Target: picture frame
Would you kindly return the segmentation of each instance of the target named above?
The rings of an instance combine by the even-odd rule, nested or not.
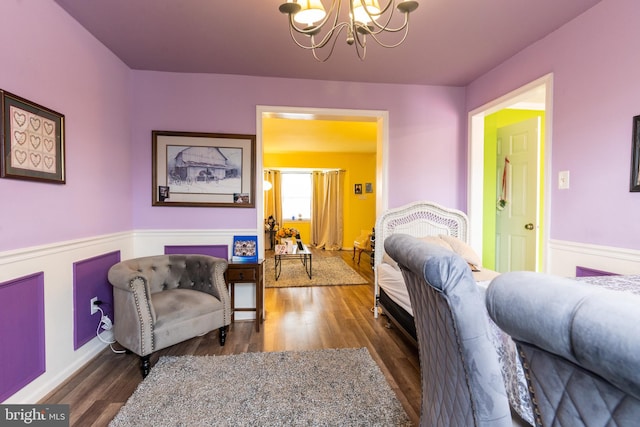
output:
[[[354,187],[354,194],[358,195],[362,194],[362,184],[355,184]]]
[[[640,192],[640,115],[638,115],[633,117],[633,135],[632,142],[631,165],[631,169],[630,192]]]
[[[256,149],[256,135],[216,133],[165,131],[153,130],[152,135],[152,206],[212,207],[255,208]]]
[[[231,250],[233,262],[257,262],[258,258],[258,247],[257,236],[234,236]]]
[[[60,184],[66,184],[65,155],[65,115],[6,91],[0,89],[0,110],[1,114],[0,131],[0,177],[5,178],[28,180]]]
[[[368,193],[373,193],[373,188],[372,183],[366,183],[365,186],[365,192]]]

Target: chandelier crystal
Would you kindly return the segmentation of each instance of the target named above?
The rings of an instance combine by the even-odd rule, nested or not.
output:
[[[398,47],[405,40],[408,33],[409,14],[418,7],[418,2],[414,0],[379,0],[386,3],[382,9],[378,0],[346,0],[349,4],[349,11],[348,20],[340,22],[340,12],[342,0],[331,0],[331,7],[327,13],[321,0],[289,0],[278,7],[281,13],[289,15],[289,25],[291,37],[298,46],[304,49],[311,50],[315,59],[321,62],[328,60],[334,50],[338,36],[341,32],[345,31],[347,44],[355,46],[356,52],[359,59],[364,60],[366,53],[366,45],[368,36],[379,45],[386,48]],[[382,39],[390,37],[385,33],[399,33],[394,42],[386,42]],[[398,14],[403,14],[401,26],[394,20],[395,27],[391,27],[393,18]],[[328,53],[322,57],[317,53],[328,45]]]

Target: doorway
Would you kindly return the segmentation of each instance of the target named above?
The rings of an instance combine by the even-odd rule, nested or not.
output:
[[[375,198],[374,216],[386,209],[388,196],[386,183],[387,179],[388,112],[373,110],[350,110],[292,107],[257,106],[256,125],[257,175],[261,178],[264,167],[263,159],[265,146],[264,137],[264,121],[272,118],[300,123],[305,122],[309,124],[319,121],[335,121],[375,124],[375,176],[373,180],[373,193],[366,196]],[[262,188],[262,178],[257,180],[257,196],[256,200],[257,216],[257,226],[259,231],[263,227],[264,195]],[[258,246],[264,256],[264,242]]]
[[[538,153],[540,168],[535,200],[536,208],[527,213],[535,218],[524,223],[523,230],[533,235],[535,242],[534,254],[535,262],[533,266],[529,264],[526,269],[545,272],[547,264],[545,254],[549,232],[548,228],[550,184],[549,174],[551,170],[550,162],[552,103],[552,75],[549,74],[469,113],[469,160],[468,211],[470,223],[470,244],[480,253],[486,268],[496,268],[497,236],[496,225],[499,206],[501,187],[502,167],[505,159],[498,160],[497,151],[487,156],[486,145],[490,143],[491,125],[490,118],[503,111],[532,111],[527,118],[538,116],[543,118],[543,124],[539,133],[542,144]],[[504,269],[525,269],[524,264],[516,262],[514,267],[509,267]],[[493,139],[497,144],[497,129],[502,126],[495,125]]]

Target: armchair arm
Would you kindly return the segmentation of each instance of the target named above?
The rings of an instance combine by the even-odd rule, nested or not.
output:
[[[153,332],[156,316],[151,300],[151,295],[148,278],[142,273],[132,269],[124,263],[118,263],[109,270],[108,278],[113,287],[114,295],[114,336],[117,341],[126,348],[139,355],[144,356],[153,352],[155,348]]]

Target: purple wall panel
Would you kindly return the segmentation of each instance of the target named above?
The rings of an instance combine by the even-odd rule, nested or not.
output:
[[[616,273],[609,272],[580,266],[576,266],[576,277],[602,276],[606,276],[617,275]]]
[[[73,263],[74,275],[73,285],[74,305],[74,349],[78,349],[95,337],[101,317],[99,311],[91,316],[90,309],[90,301],[94,296],[104,303],[100,306],[105,314],[109,316],[112,321],[114,320],[113,309],[113,291],[107,277],[109,268],[120,261],[120,252],[116,251]]]
[[[226,245],[177,245],[173,246],[165,246],[164,253],[167,254],[200,254],[212,256],[222,258],[227,260],[229,259],[228,252],[228,246]]]
[[[45,360],[44,289],[44,273],[40,272],[32,275],[6,282],[0,284],[0,350],[0,402],[5,400],[46,371]]]

